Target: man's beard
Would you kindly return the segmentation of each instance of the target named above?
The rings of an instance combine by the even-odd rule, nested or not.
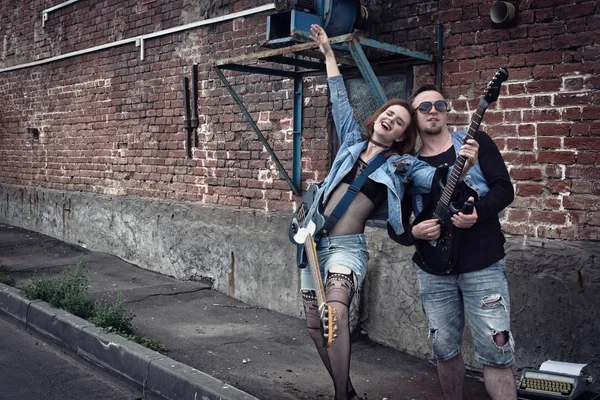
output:
[[[438,125],[438,126],[427,127],[421,130],[422,133],[432,136],[436,136],[440,134],[444,131],[444,127],[442,125]]]

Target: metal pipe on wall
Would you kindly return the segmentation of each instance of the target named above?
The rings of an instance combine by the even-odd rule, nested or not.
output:
[[[45,23],[48,19],[49,13],[69,5],[76,2],[81,1],[79,0],[70,0],[49,8],[42,11],[42,27],[44,27]]]
[[[0,69],[0,73],[27,68],[81,55],[123,45],[133,43],[140,47],[141,51],[140,56],[143,61],[144,49],[143,44],[145,40],[170,34],[202,26],[208,25],[259,13],[271,10],[275,8],[274,3],[269,4],[234,13],[212,18],[164,30],[117,41],[73,52],[36,61]]]

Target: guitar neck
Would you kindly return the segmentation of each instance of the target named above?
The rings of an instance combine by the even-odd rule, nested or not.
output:
[[[316,246],[311,234],[308,234],[305,241],[304,245],[308,263],[314,284],[317,300],[319,306],[327,301],[325,299],[325,294],[324,287],[322,281],[316,250]]]
[[[454,191],[465,166],[467,159],[466,157],[458,155],[455,162],[454,167],[443,191],[438,204],[447,206],[450,204]],[[466,136],[464,140],[473,139],[480,126],[483,116],[488,105],[488,103],[483,100],[481,100],[479,105],[472,117],[470,125]]]

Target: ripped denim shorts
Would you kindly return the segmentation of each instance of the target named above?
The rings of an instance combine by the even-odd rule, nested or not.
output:
[[[419,269],[418,273],[422,304],[429,326],[429,338],[432,344],[435,359],[445,361],[455,357],[459,354],[466,320],[471,332],[475,349],[475,359],[484,365],[500,368],[509,367],[514,361],[514,341],[510,327],[510,301],[507,283],[505,258],[481,270],[462,274],[445,276],[428,274]],[[494,334],[504,332],[508,333],[508,343],[499,347],[494,340]]]
[[[317,252],[323,283],[325,280],[326,274],[329,269],[336,266],[343,266],[348,268],[353,271],[360,286],[366,275],[369,257],[366,240],[364,234],[349,235],[321,238],[317,244]],[[314,290],[313,282],[309,267],[308,266],[301,271],[301,290]]]

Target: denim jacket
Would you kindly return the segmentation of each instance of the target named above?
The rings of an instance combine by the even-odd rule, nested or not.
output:
[[[333,118],[341,145],[332,165],[330,172],[324,180],[317,195],[319,202],[315,201],[309,213],[313,213],[318,204],[325,204],[333,191],[351,169],[368,143],[362,136],[363,128],[354,120],[353,110],[350,104],[342,76],[328,78]],[[401,202],[404,192],[404,185],[408,180],[412,180],[411,194],[421,194],[430,192],[435,169],[424,162],[410,155],[399,155],[395,154],[387,158],[386,162],[368,177],[374,181],[387,186],[387,202],[373,212],[369,218],[372,219],[389,220],[390,224],[397,234],[402,234],[404,230],[402,225]],[[396,166],[399,162],[405,165],[404,173],[396,173]]]
[[[481,169],[479,162],[476,162],[476,164],[470,168],[464,178],[465,184],[475,191],[480,199],[488,193],[490,189]],[[454,147],[456,155],[458,154],[463,143],[463,140],[467,133],[466,131],[451,132]],[[420,194],[413,197],[413,206],[414,214],[417,215],[423,210],[423,199]],[[449,169],[448,176],[452,172],[453,167],[452,165]],[[417,156],[420,152],[420,151],[417,152]]]

